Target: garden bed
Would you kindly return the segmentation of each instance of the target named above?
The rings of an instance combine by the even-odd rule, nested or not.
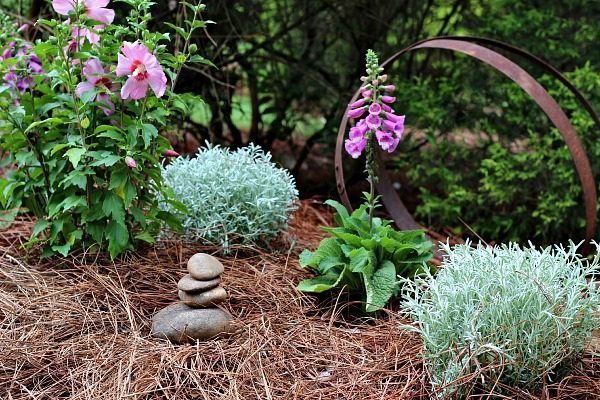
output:
[[[223,285],[231,296],[225,306],[235,317],[236,333],[193,345],[176,346],[150,337],[150,319],[162,307],[177,301],[177,282],[185,273],[186,260],[196,252],[214,253],[217,249],[179,242],[165,242],[122,257],[115,263],[93,254],[81,254],[70,258],[39,261],[34,254],[28,259],[20,248],[33,226],[32,221],[20,219],[0,235],[0,308],[2,312],[0,326],[0,390],[9,399],[121,399],[125,398],[206,399],[431,399],[433,395],[420,358],[421,346],[418,335],[397,329],[403,321],[396,311],[388,311],[380,319],[360,318],[343,298],[306,296],[295,289],[298,282],[309,275],[298,266],[297,253],[304,248],[316,246],[321,237],[317,227],[331,220],[328,211],[305,200],[292,221],[289,235],[269,252],[243,247],[228,257],[219,256],[225,267]],[[600,357],[588,353],[576,375],[546,387],[541,394],[509,392],[511,398],[539,398],[592,399],[600,393]]]

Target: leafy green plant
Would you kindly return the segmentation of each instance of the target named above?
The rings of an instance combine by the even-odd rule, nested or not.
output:
[[[187,207],[188,213],[180,213],[167,202],[163,202],[161,206],[164,210],[177,213],[181,219],[184,231],[183,237],[189,240],[204,240],[221,245],[224,251],[228,251],[231,244],[264,244],[285,229],[292,211],[295,210],[298,197],[294,179],[288,171],[277,167],[271,160],[271,154],[265,152],[258,146],[252,145],[232,151],[218,146],[200,149],[195,158],[190,159],[181,157],[164,167],[162,172],[166,183],[173,191],[175,197]]]
[[[179,73],[186,62],[208,63],[189,42],[192,33],[207,26],[200,16],[205,5],[185,3],[181,6],[187,16],[183,27],[172,25],[176,38],[173,55],[166,50],[171,34],[153,32],[148,29],[152,2],[145,0],[124,0],[130,12],[121,25],[113,23],[115,13],[103,0],[52,0],[52,9],[62,17],[37,21],[50,35],[33,43],[25,43],[6,37],[1,37],[0,91],[0,146],[7,151],[14,169],[0,184],[2,205],[7,208],[26,206],[38,219],[31,240],[44,242],[44,255],[66,254],[73,248],[106,248],[112,258],[141,242],[152,242],[164,223],[176,228],[181,225],[174,215],[158,208],[157,193],[179,210],[185,208],[175,201],[162,179],[159,158],[173,154],[168,140],[159,134],[170,127],[171,119],[186,106],[182,96],[174,92]]]
[[[597,273],[600,261],[596,255],[591,262],[577,255],[577,246],[571,242],[567,248],[560,246],[537,249],[533,247],[523,248],[516,244],[471,247],[469,243],[453,247],[443,246],[445,254],[443,266],[435,277],[428,274],[413,281],[405,280],[403,306],[416,325],[403,327],[415,330],[421,334],[425,350],[424,358],[434,386],[439,389],[444,397],[464,396],[473,390],[473,382],[479,382],[480,390],[490,393],[500,383],[514,387],[536,389],[546,380],[555,380],[570,367],[593,337],[593,332],[600,327],[600,293],[596,281],[587,279]],[[477,379],[470,379],[474,373]]]
[[[336,209],[334,217],[338,227],[322,229],[331,234],[331,237],[323,239],[315,251],[304,250],[299,257],[301,266],[312,270],[319,276],[301,281],[297,288],[304,292],[320,293],[334,288],[347,290],[351,293],[362,295],[365,312],[373,312],[385,306],[390,300],[398,295],[401,287],[398,276],[412,278],[424,271],[424,265],[432,256],[432,244],[421,230],[407,231],[396,231],[388,220],[374,217],[370,228],[368,207],[365,203],[351,214],[340,203],[331,200],[325,202]]]

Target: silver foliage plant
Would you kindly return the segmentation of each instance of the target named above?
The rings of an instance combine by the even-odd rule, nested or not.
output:
[[[263,244],[286,228],[289,217],[296,208],[298,193],[293,176],[286,170],[278,167],[272,162],[270,153],[266,153],[258,146],[252,144],[234,151],[217,146],[210,146],[200,149],[195,158],[179,157],[170,164],[164,167],[162,171],[166,184],[172,188],[177,199],[187,206],[189,212],[185,215],[180,215],[184,231],[183,238],[190,240],[204,240],[222,246],[223,251],[228,252],[232,244]],[[164,210],[173,211],[168,204],[163,204]]]
[[[446,254],[442,268],[435,277],[429,274],[414,281],[406,280],[403,295],[403,306],[416,325],[403,327],[418,331],[423,339],[425,362],[433,383],[442,398],[466,396],[478,384],[482,390],[495,391],[500,383],[516,387],[534,389],[547,380],[558,379],[573,363],[584,348],[591,343],[594,330],[600,328],[600,294],[596,282],[588,278],[598,272],[599,261],[597,256],[588,262],[577,255],[577,245],[570,243],[567,248],[560,246],[538,250],[533,247],[523,248],[513,244],[492,247],[480,245],[474,248],[468,244],[451,247],[442,245]]]

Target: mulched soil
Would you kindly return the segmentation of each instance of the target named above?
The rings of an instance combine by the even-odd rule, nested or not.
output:
[[[310,275],[298,266],[297,255],[304,248],[315,248],[322,236],[317,226],[330,224],[331,214],[312,200],[302,202],[291,223],[290,231],[267,251],[241,247],[229,256],[218,255],[215,248],[168,240],[113,261],[93,254],[79,254],[68,258],[39,261],[35,248],[28,258],[23,248],[34,221],[21,218],[0,236],[0,399],[429,399],[434,398],[420,355],[422,347],[418,335],[398,328],[405,322],[396,310],[388,310],[376,319],[362,316],[355,311],[360,307],[343,296],[315,297],[301,294],[295,288],[300,280]],[[222,282],[231,297],[224,307],[234,314],[236,329],[234,334],[191,345],[178,346],[150,337],[150,319],[160,308],[177,301],[177,282],[185,273],[186,260],[195,252],[207,252],[217,255],[226,267]],[[505,398],[536,399],[540,398],[593,399],[600,393],[600,358],[586,353],[580,372],[535,394],[507,389]]]

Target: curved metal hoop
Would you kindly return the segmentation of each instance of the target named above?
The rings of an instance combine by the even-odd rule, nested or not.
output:
[[[457,37],[451,36],[431,38],[416,43],[396,53],[383,63],[383,67],[390,64],[406,53],[414,50],[426,48],[435,49],[444,49],[462,53],[482,61],[503,74],[519,85],[542,109],[563,137],[572,157],[582,186],[586,219],[586,229],[585,233],[586,247],[582,250],[587,253],[587,245],[594,236],[597,223],[596,206],[597,196],[595,183],[590,163],[581,142],[568,118],[555,100],[535,79],[519,66],[504,56],[477,43],[496,47],[527,59],[540,67],[559,80],[573,93],[595,122],[600,128],[600,118],[591,105],[585,98],[558,70],[532,54],[511,45],[491,39],[476,37]],[[380,168],[379,184],[377,188],[382,197],[382,201],[399,229],[415,229],[420,227],[409,212],[392,186],[390,178],[384,168]],[[338,131],[335,153],[335,173],[338,192],[342,201],[347,208],[352,209],[346,190],[342,165],[343,143],[349,118],[344,115]],[[358,89],[350,102],[356,100],[359,95]]]

